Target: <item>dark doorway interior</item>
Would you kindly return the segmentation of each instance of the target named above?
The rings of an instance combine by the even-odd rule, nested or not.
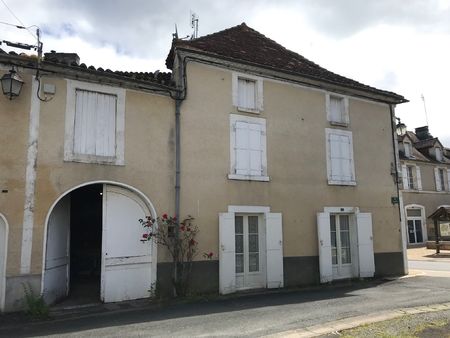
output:
[[[103,185],[99,184],[94,184],[77,189],[71,193],[70,230],[70,292],[69,296],[71,300],[77,303],[90,303],[100,301],[101,261],[102,237],[102,199]]]

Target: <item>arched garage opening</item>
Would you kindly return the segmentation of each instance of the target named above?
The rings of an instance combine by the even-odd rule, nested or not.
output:
[[[142,227],[138,220],[148,215],[156,216],[155,210],[147,197],[136,189],[119,183],[98,181],[84,184],[74,188],[63,194],[50,209],[46,222],[46,235],[45,239],[42,285],[42,293],[47,303],[51,304],[68,297],[76,304],[89,303],[98,301],[114,302],[148,297],[151,284],[156,281],[156,245],[141,242]]]

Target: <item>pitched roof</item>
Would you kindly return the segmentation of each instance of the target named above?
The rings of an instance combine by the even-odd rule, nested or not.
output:
[[[395,93],[378,89],[339,75],[327,70],[302,56],[286,48],[243,23],[237,26],[192,40],[186,40],[174,39],[171,50],[166,60],[166,65],[170,70],[173,66],[174,48],[178,48],[204,53],[218,57],[256,65],[310,78],[386,96],[399,103],[407,101],[404,97]]]
[[[91,74],[111,77],[117,79],[121,79],[162,85],[168,87],[174,87],[173,81],[169,72],[138,72],[114,71],[100,67],[89,66],[83,63],[79,64],[76,62],[66,62],[57,58],[51,57],[51,53],[46,53],[45,57],[42,64],[43,66],[48,65],[58,65],[78,71]],[[37,59],[35,55],[18,54],[14,52],[10,52],[8,53],[1,49],[0,50],[0,57],[3,56],[19,59],[31,66],[34,67]]]

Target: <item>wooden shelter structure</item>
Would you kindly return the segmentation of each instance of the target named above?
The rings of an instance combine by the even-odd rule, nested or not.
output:
[[[441,247],[441,241],[444,239],[450,239],[450,207],[439,207],[435,212],[427,217],[434,220],[434,225],[435,235],[436,247],[436,253],[439,254]]]

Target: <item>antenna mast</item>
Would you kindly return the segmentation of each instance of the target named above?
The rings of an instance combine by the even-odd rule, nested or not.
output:
[[[191,28],[195,29],[194,30],[193,33],[190,40],[195,39],[198,37],[198,23],[199,19],[197,14],[193,12],[191,12]]]
[[[423,94],[421,94],[421,98],[423,102],[424,109],[426,121],[426,125],[429,126],[428,117],[426,106],[425,98]]]

